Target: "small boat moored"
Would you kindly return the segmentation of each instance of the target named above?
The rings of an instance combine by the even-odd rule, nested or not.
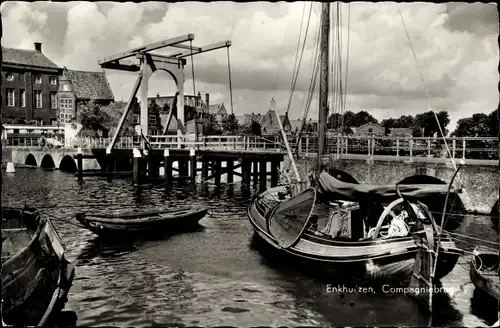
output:
[[[99,236],[112,238],[123,237],[148,237],[154,235],[165,235],[179,231],[196,229],[200,227],[199,222],[207,213],[207,208],[189,206],[175,209],[156,211],[130,211],[113,214],[105,213],[78,213],[74,216],[83,226]]]
[[[2,207],[2,324],[17,326],[41,326],[48,325],[63,308],[67,300],[67,295],[71,287],[74,275],[74,266],[65,257],[65,252],[61,240],[50,219],[43,215],[35,208],[18,208]]]
[[[499,267],[500,263],[499,256],[499,252],[498,252],[476,248],[473,253],[473,258],[470,264],[470,277],[476,288],[481,290],[498,301],[500,301],[500,290]]]

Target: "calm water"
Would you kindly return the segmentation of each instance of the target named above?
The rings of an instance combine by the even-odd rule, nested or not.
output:
[[[249,200],[237,185],[194,189],[189,186],[177,186],[168,192],[162,185],[148,185],[139,189],[131,186],[130,180],[114,180],[111,184],[100,178],[85,178],[84,183],[78,183],[72,175],[57,171],[18,168],[15,174],[3,174],[2,204],[17,205],[58,206],[47,211],[52,215],[71,219],[75,212],[92,208],[113,211],[125,208],[160,208],[175,205],[197,204],[209,207],[209,215],[200,222],[205,228],[198,232],[183,234],[155,241],[140,242],[125,246],[112,246],[100,243],[98,238],[89,231],[61,220],[54,220],[66,248],[68,258],[76,265],[76,275],[66,308],[77,313],[79,325],[92,326],[115,325],[119,326],[214,325],[254,326],[261,325],[284,326],[323,325],[353,326],[370,325],[425,326],[428,319],[412,298],[404,295],[391,295],[380,293],[328,293],[326,285],[288,269],[281,269],[268,263],[251,245],[252,229],[246,217],[246,210]],[[495,309],[477,298],[468,273],[470,256],[464,256],[455,270],[442,281],[449,293],[439,305],[439,313],[432,318],[434,326],[483,326],[497,321]],[[466,216],[458,230],[462,233],[492,241],[498,240],[487,218]]]

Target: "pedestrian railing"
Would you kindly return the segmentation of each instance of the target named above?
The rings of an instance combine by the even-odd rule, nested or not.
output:
[[[495,160],[499,158],[499,142],[497,137],[459,137],[439,138],[417,137],[411,138],[403,137],[367,136],[337,135],[326,137],[325,154],[356,154],[372,156],[379,155],[389,156],[454,158]],[[193,135],[178,136],[174,135],[152,135],[147,138],[150,146],[155,149],[193,148],[199,150],[252,151],[272,152],[281,151],[287,151],[281,136],[207,136],[197,137]],[[111,138],[99,138],[81,137],[70,139],[60,140],[63,146],[51,146],[55,148],[105,149],[111,142]],[[290,147],[301,155],[315,155],[318,151],[318,135],[306,135],[299,138],[292,136],[288,138]],[[2,142],[5,147],[41,147],[40,138],[20,137],[18,138],[8,138]],[[141,140],[139,136],[118,138],[115,144],[114,149],[129,149],[141,147]],[[52,147],[45,144],[44,147]]]

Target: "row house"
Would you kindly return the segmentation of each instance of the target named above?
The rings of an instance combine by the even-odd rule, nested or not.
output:
[[[57,93],[59,86],[58,78],[62,72],[63,69],[57,65],[45,56],[42,51],[42,43],[35,42],[33,50],[26,50],[2,47],[2,84],[1,91],[3,96],[2,107],[2,121],[5,123],[15,123],[22,124],[35,121],[39,124],[48,125],[55,125],[57,118]]]
[[[100,107],[106,106],[114,101],[114,96],[108,81],[104,72],[81,71],[77,70],[70,70],[65,67],[59,81],[59,87],[57,95],[59,108],[58,113],[59,123],[70,123],[77,114],[78,108],[92,100]]]

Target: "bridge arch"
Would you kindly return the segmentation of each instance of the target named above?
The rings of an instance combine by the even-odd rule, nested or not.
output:
[[[359,183],[353,176],[346,172],[342,170],[333,168],[329,168],[328,171],[328,172],[330,175],[338,180],[348,183],[359,184]]]
[[[25,160],[25,163],[23,164],[33,166],[37,166],[37,162],[35,157],[32,153],[28,154]]]
[[[77,165],[73,157],[69,155],[65,155],[62,159],[59,165],[59,169],[62,171],[66,172],[73,173],[77,172]]]
[[[51,155],[49,154],[45,154],[47,155],[44,155],[41,161],[40,166],[42,168],[50,169],[54,169],[55,167],[55,163]]]
[[[465,207],[459,195],[457,194],[450,194],[447,205],[446,212],[450,214],[445,216],[446,229],[454,229],[458,228],[463,219],[462,215],[465,211]],[[446,199],[446,195],[433,195],[420,199],[424,204],[428,206],[438,224],[440,225],[444,204]],[[405,178],[398,183],[403,184],[425,184],[448,185],[445,181],[435,177],[427,175],[413,175]]]

